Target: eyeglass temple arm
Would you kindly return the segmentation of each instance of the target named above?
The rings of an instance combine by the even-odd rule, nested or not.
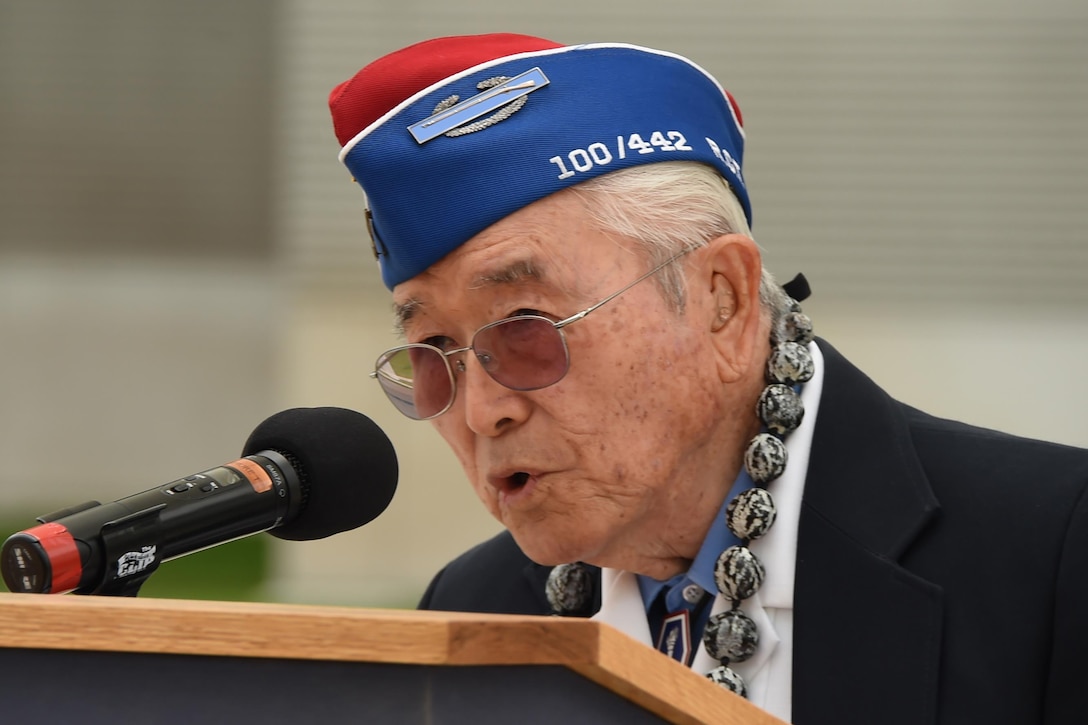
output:
[[[593,305],[567,318],[553,324],[557,329],[562,328],[584,318],[585,316],[611,301],[644,280],[652,276],[692,250],[688,248],[672,256],[620,289]]]

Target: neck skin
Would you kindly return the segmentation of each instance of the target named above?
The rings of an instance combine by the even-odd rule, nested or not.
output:
[[[688,571],[720,509],[741,470],[744,452],[748,444],[761,430],[761,425],[754,411],[759,397],[765,385],[762,362],[741,380],[730,384],[732,402],[723,407],[721,432],[714,439],[719,449],[703,460],[713,460],[712,474],[689,471],[687,475],[698,476],[702,481],[693,493],[690,486],[678,485],[672,513],[659,531],[665,532],[653,541],[639,542],[645,545],[620,552],[609,551],[586,562],[605,568],[619,569],[663,580]],[[758,359],[765,362],[767,355],[761,354]]]

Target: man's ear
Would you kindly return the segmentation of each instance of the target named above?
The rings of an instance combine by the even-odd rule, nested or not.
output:
[[[706,292],[706,325],[717,352],[719,374],[723,382],[733,382],[746,376],[752,365],[762,366],[761,354],[767,340],[759,292],[762,269],[761,253],[752,238],[737,234],[728,234],[716,238],[708,243],[701,281]]]

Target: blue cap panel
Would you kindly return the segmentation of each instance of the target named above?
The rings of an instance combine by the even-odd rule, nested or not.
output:
[[[633,46],[597,44],[520,54],[477,66],[416,94],[345,144],[342,159],[367,194],[383,281],[390,288],[417,275],[493,223],[550,194],[602,174],[647,163],[684,160],[712,164],[732,186],[751,223],[751,209],[740,169],[744,133],[724,91],[706,72],[682,57]]]

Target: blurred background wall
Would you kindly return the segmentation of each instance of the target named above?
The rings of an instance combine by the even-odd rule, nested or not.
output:
[[[755,233],[771,269],[785,279],[803,270],[815,289],[807,307],[819,331],[897,397],[931,412],[1031,436],[1088,446],[1083,372],[1088,351],[1088,6],[1078,0],[887,0],[771,0],[759,4],[708,0],[521,3],[355,0],[188,0],[0,0],[0,516],[8,532],[33,524],[32,516],[87,499],[110,500],[231,460],[257,422],[283,407],[331,405],[360,409],[390,433],[403,465],[399,490],[387,514],[362,529],[318,542],[284,543],[263,535],[241,560],[202,564],[175,596],[203,595],[200,580],[253,580],[251,590],[211,589],[209,596],[374,606],[412,606],[435,569],[498,528],[476,501],[453,458],[430,427],[401,419],[366,376],[375,355],[393,344],[388,301],[368,247],[361,194],[339,162],[325,104],[329,89],[381,54],[432,36],[508,30],[569,42],[622,41],[680,52],[715,74],[740,102],[749,136],[745,167],[755,205]],[[193,557],[165,564],[154,580]]]

